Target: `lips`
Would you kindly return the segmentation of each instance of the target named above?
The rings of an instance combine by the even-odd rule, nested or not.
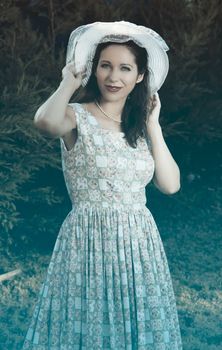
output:
[[[122,87],[113,86],[105,85],[105,86],[108,91],[115,92],[119,91],[121,88]]]

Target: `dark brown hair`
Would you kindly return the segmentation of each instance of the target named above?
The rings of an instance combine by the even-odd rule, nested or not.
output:
[[[131,147],[136,148],[138,137],[145,137],[146,120],[148,112],[148,103],[150,96],[150,92],[148,84],[147,53],[145,49],[139,46],[132,41],[128,41],[123,43],[109,42],[103,43],[98,45],[94,56],[92,69],[92,73],[86,86],[78,89],[74,95],[75,102],[83,103],[91,102],[100,97],[100,92],[95,75],[96,70],[101,52],[103,50],[108,46],[112,44],[123,45],[127,47],[135,57],[139,75],[144,73],[144,79],[139,83],[137,83],[127,98],[123,111],[122,116],[121,130],[124,132],[126,140]]]

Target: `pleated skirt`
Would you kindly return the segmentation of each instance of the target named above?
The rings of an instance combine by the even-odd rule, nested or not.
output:
[[[182,350],[182,343],[175,297],[169,267],[161,238],[153,216],[147,208],[134,211],[126,211],[109,208],[91,208],[70,210],[59,231],[47,272],[41,287],[28,330],[25,336],[22,350],[117,350]]]

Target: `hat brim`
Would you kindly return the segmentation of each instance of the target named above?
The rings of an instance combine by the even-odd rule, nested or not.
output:
[[[123,43],[130,40],[134,41],[137,45],[146,49],[148,58],[147,68],[149,73],[149,86],[152,95],[159,90],[166,78],[169,68],[169,63],[168,56],[166,52],[169,48],[163,39],[154,31],[152,29],[136,25],[132,23],[123,21],[119,21],[117,22],[96,22],[79,27],[72,32],[70,36],[67,48],[66,63],[73,61],[74,62],[77,73],[83,71],[81,70],[86,69],[85,75],[82,81],[82,86],[86,86],[92,72],[93,61],[97,47],[100,43],[111,42]]]

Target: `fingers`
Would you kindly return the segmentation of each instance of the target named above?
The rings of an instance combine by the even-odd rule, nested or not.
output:
[[[77,72],[75,65],[75,63],[73,62],[69,62],[64,68],[64,69],[68,69],[69,71],[73,73],[74,76],[78,78],[80,77],[84,77],[86,74],[86,72],[87,70],[85,66],[81,71]]]
[[[87,75],[87,69],[85,68],[82,72],[82,78],[85,78]]]
[[[159,103],[160,100],[158,92],[157,92],[153,94],[154,95],[150,97],[150,102],[152,103],[158,101]]]
[[[159,95],[157,91],[156,94],[155,92],[151,98],[151,99],[155,99],[153,100],[158,99],[159,99]]]
[[[85,67],[83,70],[78,73],[74,74],[75,76],[83,78],[87,75],[86,74],[87,71]]]
[[[161,104],[158,92],[155,93],[151,96],[149,100],[148,107],[152,110],[156,109],[157,108],[161,108]]]
[[[159,95],[157,91],[154,95],[155,99],[158,100],[159,100]]]

